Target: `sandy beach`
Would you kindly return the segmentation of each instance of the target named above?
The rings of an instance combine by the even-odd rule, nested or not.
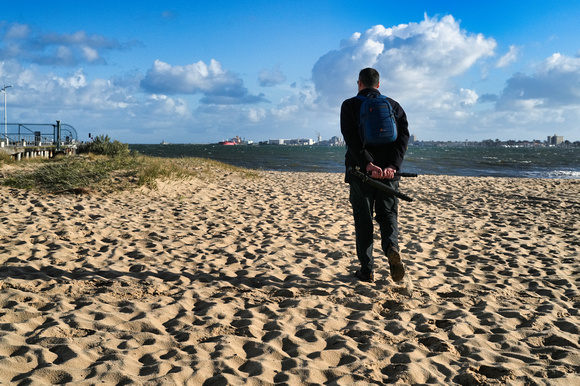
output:
[[[377,257],[377,280],[373,284],[357,282],[351,273],[358,267],[347,187],[341,174],[260,172],[260,178],[246,179],[234,172],[213,181],[190,180],[159,183],[159,190],[85,195],[44,194],[0,187],[0,384],[176,384],[205,385],[334,384],[339,385],[398,384],[519,385],[580,385],[580,180],[517,179],[429,176],[404,179],[400,189],[416,201],[400,203],[401,252],[414,286],[413,296],[390,279],[386,259]]]

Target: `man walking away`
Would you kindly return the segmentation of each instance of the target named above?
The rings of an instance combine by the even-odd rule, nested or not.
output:
[[[356,236],[356,251],[361,267],[354,275],[361,281],[373,282],[375,267],[373,256],[373,210],[380,228],[382,249],[388,259],[392,279],[396,282],[403,281],[405,269],[400,256],[398,244],[398,198],[363,182],[361,179],[348,173],[348,169],[358,167],[369,174],[371,178],[383,180],[382,182],[394,189],[398,188],[400,178],[394,174],[400,170],[407,147],[409,136],[407,117],[402,107],[394,99],[386,98],[394,112],[396,127],[396,140],[386,143],[368,143],[362,139],[359,126],[361,109],[364,99],[379,97],[380,77],[378,71],[372,68],[365,68],[359,72],[357,96],[344,101],[341,107],[340,123],[343,136],[347,146],[345,165],[347,169],[345,180],[350,186],[350,201],[353,211]]]

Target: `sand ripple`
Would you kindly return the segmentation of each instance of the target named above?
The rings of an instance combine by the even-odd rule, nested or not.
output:
[[[348,191],[341,175],[265,172],[260,179],[245,180],[234,173],[210,183],[195,180],[162,184],[160,190],[111,195],[47,196],[4,188],[0,189],[0,380],[15,384],[99,383],[116,384],[326,384],[430,383],[435,384],[579,384],[580,367],[580,263],[580,181],[424,176],[403,181],[400,188],[417,200],[413,203],[402,203],[400,218],[402,254],[414,281],[414,297],[390,280],[386,259],[378,258],[377,282],[370,284],[354,282],[351,272],[357,268]]]

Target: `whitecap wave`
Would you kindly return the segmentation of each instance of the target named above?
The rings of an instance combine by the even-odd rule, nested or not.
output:
[[[560,170],[556,170],[548,174],[552,178],[573,179],[580,179],[580,171]]]

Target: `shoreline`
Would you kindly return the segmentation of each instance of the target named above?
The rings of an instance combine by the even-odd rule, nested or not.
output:
[[[413,203],[400,202],[400,251],[414,282],[415,292],[412,298],[389,279],[386,259],[378,257],[377,281],[372,284],[355,282],[352,273],[357,267],[347,185],[341,173],[259,172],[260,179],[243,179],[236,171],[209,182],[194,179],[160,183],[158,190],[76,196],[43,194],[0,187],[0,259],[0,379],[14,383],[104,382],[171,383],[287,384],[332,382],[336,384],[400,383],[483,384],[526,383],[563,384],[580,380],[580,321],[580,260],[580,180],[485,177],[420,176],[401,180],[400,190],[416,199]]]
[[[508,178],[531,178],[580,179],[580,153],[577,148],[506,148],[426,147],[416,147],[410,146],[406,154],[402,171],[434,176],[446,174],[456,176],[469,176],[478,177],[483,174]],[[167,146],[157,145],[134,145],[134,149],[148,155],[166,157],[186,157],[191,156],[209,158],[222,162],[255,170],[290,172],[318,172],[345,173],[344,162],[345,148],[336,146],[234,146],[174,145]]]

